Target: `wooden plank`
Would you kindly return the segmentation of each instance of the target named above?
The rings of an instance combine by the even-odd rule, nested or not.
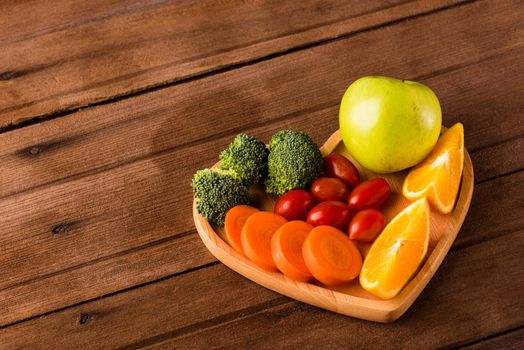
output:
[[[349,318],[294,301],[252,314],[224,324],[217,323],[200,331],[191,331],[182,336],[174,332],[151,338],[139,343],[149,349],[164,348],[186,348],[190,343],[193,348],[200,348],[210,344],[214,349],[224,346],[239,348],[337,348],[393,348],[412,349],[445,347],[458,341],[482,337],[524,322],[524,307],[520,301],[524,296],[523,289],[515,288],[515,281],[524,279],[524,270],[516,266],[511,266],[511,262],[519,264],[519,251],[524,245],[524,235],[520,232],[512,235],[452,253],[446,260],[434,279],[407,314],[394,323],[386,326]],[[492,259],[493,254],[497,254],[497,259]]]
[[[2,232],[0,239],[0,263],[2,275],[7,277],[0,281],[0,289],[39,276],[52,273],[96,259],[184,232],[193,227],[191,209],[192,193],[189,183],[195,170],[213,164],[217,157],[217,150],[222,149],[232,140],[227,136],[213,141],[175,150],[106,171],[0,200],[0,215],[3,219]],[[254,130],[254,134],[266,139],[273,133],[287,126],[299,126],[303,123],[326,119],[332,110],[324,110],[302,117],[266,125]],[[321,141],[333,132],[333,121],[313,131],[312,136]]]
[[[522,228],[524,224],[524,218],[520,218],[522,212],[524,212],[524,172],[521,171],[517,173],[509,175],[487,182],[483,182],[475,186],[470,210],[463,224],[463,228],[459,234],[452,249],[458,249],[475,243],[481,240],[488,240],[504,233],[514,232]],[[488,227],[495,224],[497,227]]]
[[[99,246],[91,241],[99,242],[106,238],[98,233],[107,224],[103,221],[91,223],[92,227],[65,228],[65,235],[77,235],[71,242],[61,243],[62,236],[51,242],[15,247],[0,260],[5,272],[4,276],[11,276],[0,292],[0,308],[7,311],[0,314],[0,326],[104,295],[209,263],[214,261],[194,232],[177,240],[176,233],[192,225],[190,216],[191,200],[190,193],[187,199],[166,207],[158,204],[152,211],[156,212],[155,218],[175,215],[179,219],[172,222],[162,221],[163,229],[159,230],[157,225],[148,216],[140,215],[130,223],[130,218],[114,218],[111,223],[111,237],[113,241]],[[523,188],[524,172],[483,183],[476,187],[472,205],[454,248],[458,248],[519,230],[524,225],[524,219],[520,214],[523,208],[524,193],[514,191]],[[173,214],[173,206],[179,207],[181,212],[189,212],[186,216]],[[140,235],[135,235],[131,229],[131,224],[140,229]],[[101,250],[100,258],[91,258],[97,250]],[[141,203],[142,194],[132,196],[135,200]],[[83,250],[73,250],[76,243],[82,246]],[[141,183],[147,190],[155,186]],[[182,220],[182,225],[177,227],[172,223]],[[90,242],[83,239],[85,235],[91,235]],[[261,134],[270,134],[274,130],[268,129]],[[131,234],[137,242],[127,240]],[[46,298],[41,298],[42,291],[46,291]],[[163,189],[159,190],[163,194],[170,193]],[[134,181],[127,184],[134,187]],[[114,202],[110,196],[107,202]],[[117,207],[116,211],[123,210]],[[58,197],[71,197],[62,195]]]
[[[189,77],[339,36],[454,4],[459,0],[408,2],[404,0],[341,1],[310,0],[297,2],[239,0],[229,1],[206,0],[177,2],[155,1],[150,6],[144,5],[137,11],[121,11],[120,15],[97,15],[76,25],[6,43],[0,58],[0,128],[33,118],[88,105],[98,101],[135,92]],[[20,20],[17,9],[25,7],[10,5],[2,21],[9,23],[8,28],[21,25],[32,17]],[[40,7],[39,17],[52,16],[51,6]],[[68,13],[63,14],[64,20],[77,10],[72,5]],[[2,32],[1,37],[9,36]],[[91,6],[83,5],[86,10]]]
[[[397,322],[387,326],[346,317],[296,302],[292,302],[252,283],[231,271],[221,264],[74,307],[0,330],[0,338],[5,348],[40,348],[44,346],[67,347],[113,348],[118,347],[135,348],[163,342],[161,346],[184,349],[229,346],[256,348],[294,347],[307,346],[318,348],[351,346],[360,348],[401,346],[411,348],[443,346],[452,341],[481,337],[524,322],[524,310],[521,301],[524,296],[523,288],[514,288],[515,282],[524,279],[524,271],[519,264],[524,242],[522,231],[482,243],[450,254],[439,272],[414,306]],[[103,338],[101,334],[112,334]],[[478,310],[485,311],[478,316]]]
[[[473,350],[489,350],[494,349],[515,350],[519,350],[524,348],[524,328],[521,327],[516,330],[511,331],[495,337],[462,347],[460,349]]]
[[[121,0],[95,0],[86,2],[81,0],[55,0],[51,7],[48,3],[37,0],[16,1],[10,0],[0,2],[0,46],[57,31],[69,29],[72,27],[81,25],[87,21],[94,21],[107,18],[113,16],[121,15],[128,12],[141,10],[145,7],[154,5],[159,1]]]
[[[67,323],[75,328],[75,333],[82,339],[83,347],[102,349],[116,348],[125,344],[128,331],[134,334],[135,339],[146,338],[162,329],[191,327],[194,323],[229,313],[237,313],[254,305],[268,302],[278,297],[276,293],[260,288],[255,284],[237,275],[220,264],[208,268],[181,275],[167,280],[79,306],[76,310],[65,310]],[[13,348],[45,348],[51,344],[55,348],[70,348],[74,345],[68,337],[57,339],[46,338],[61,332],[62,326],[50,321],[57,315],[64,315],[60,312],[43,318],[40,330],[30,331],[33,339],[34,345],[19,343],[11,339],[18,327],[31,322],[0,330],[0,341],[4,349]],[[107,328],[101,333],[98,327],[107,321]],[[210,308],[203,308],[198,305],[208,305],[209,301],[215,305]],[[138,327],[145,319],[139,320],[138,313],[149,320]],[[99,335],[112,333],[110,337],[103,337]],[[104,342],[97,340],[99,338],[105,338]],[[121,329],[116,333],[112,332]]]
[[[479,151],[472,154],[472,161],[475,167],[475,176],[478,181],[486,181],[501,174],[509,173],[509,172],[524,168],[524,135],[520,135],[518,136],[502,142],[495,143],[493,146],[480,149]]]
[[[177,274],[215,262],[217,261],[207,250],[194,231],[185,234],[169,237],[135,249],[131,249],[106,258],[101,258],[83,265],[33,280],[28,283],[8,288],[0,291],[0,307],[2,311],[0,327],[17,321],[76,304],[131,287]]]
[[[335,109],[347,85],[359,76],[379,70],[384,74],[413,78],[428,76],[421,80],[434,88],[440,97],[444,111],[444,122],[448,126],[460,119],[466,126],[466,147],[481,147],[522,134],[524,129],[520,114],[524,107],[524,86],[512,82],[524,78],[524,49],[503,53],[524,41],[524,25],[517,27],[510,21],[495,24],[489,20],[500,15],[504,19],[511,16],[511,9],[504,11],[508,6],[502,6],[492,15],[477,19],[465,12],[469,7],[461,8],[329,44],[310,50],[299,52],[265,62],[118,102],[85,110],[68,116],[0,135],[0,160],[5,166],[0,168],[0,198],[69,177],[109,168],[166,151],[188,146],[224,135],[232,135],[244,129],[308,113],[331,106]],[[399,41],[412,42],[413,49],[398,52],[400,59],[393,61],[380,53],[380,46]],[[494,39],[482,41],[483,50],[475,49],[478,45],[464,35],[448,41],[458,33],[482,31],[489,27]],[[508,31],[523,34],[501,42],[496,39]],[[472,11],[493,11],[488,3],[478,3]],[[425,32],[437,33],[431,46],[426,45]],[[436,62],[433,57],[452,51],[454,56]],[[361,55],[375,58],[374,62],[358,59]],[[505,66],[508,73],[501,76],[498,69]],[[490,122],[495,115],[498,128]],[[336,110],[331,119],[336,126]],[[369,41],[382,43],[370,46]],[[456,68],[448,73],[441,70]],[[440,26],[452,22],[453,26]]]

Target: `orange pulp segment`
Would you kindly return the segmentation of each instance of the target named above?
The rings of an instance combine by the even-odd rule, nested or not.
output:
[[[464,131],[462,123],[457,123],[443,134],[432,151],[429,156],[411,170],[404,181],[402,191],[404,196],[409,200],[413,201],[426,196],[431,205],[440,212],[446,214],[452,211],[457,197],[463,168],[464,158]]]
[[[364,261],[360,277],[360,283],[363,288],[373,294],[383,299],[390,299],[396,296],[407,283],[417,270],[427,253],[430,234],[430,210],[426,197],[416,201],[397,214],[378,237],[371,247]]]

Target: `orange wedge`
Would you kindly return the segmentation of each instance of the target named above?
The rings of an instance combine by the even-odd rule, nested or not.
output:
[[[463,169],[464,157],[464,131],[462,123],[457,123],[443,134],[428,157],[410,171],[404,181],[402,192],[405,197],[412,201],[423,197],[427,197],[430,203],[435,209],[444,214],[450,213],[453,209],[457,196]]]
[[[364,261],[360,276],[360,283],[363,288],[373,294],[383,299],[391,299],[397,295],[415,273],[427,253],[430,234],[430,209],[425,197],[411,204],[394,217],[372,245]]]

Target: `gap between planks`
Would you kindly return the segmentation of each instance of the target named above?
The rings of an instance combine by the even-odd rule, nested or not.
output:
[[[281,307],[293,308],[302,306],[302,303],[293,299],[282,297],[244,309],[234,313],[228,314],[186,327],[174,331],[166,334],[162,334],[118,349],[145,349],[154,348],[158,345],[162,346],[162,342],[168,342],[179,337],[186,337],[194,334],[196,337],[199,333],[223,326],[233,322],[241,321],[246,318],[252,317]],[[449,344],[445,346],[436,348],[440,350],[455,349],[470,349],[492,340],[502,339],[506,336],[518,335],[524,328],[524,324],[516,327],[510,327],[502,331],[456,343]]]
[[[2,197],[9,193],[20,192],[29,188],[35,189],[39,186],[56,180],[60,177],[74,180],[74,177],[67,177],[72,175],[83,174],[87,176],[106,169],[110,169],[112,165],[119,166],[118,164],[124,165],[134,161],[138,161],[147,158],[147,154],[152,152],[156,155],[161,154],[165,150],[179,150],[174,147],[189,145],[188,142],[197,140],[197,138],[183,135],[179,132],[173,131],[162,133],[160,137],[155,136],[149,141],[149,133],[145,133],[146,137],[138,137],[139,142],[136,147],[141,151],[127,150],[127,143],[123,142],[123,136],[129,132],[131,136],[135,135],[130,127],[125,125],[132,122],[137,125],[139,129],[144,129],[144,125],[148,125],[148,119],[152,119],[152,125],[155,129],[159,125],[161,121],[166,121],[173,119],[172,115],[177,116],[177,113],[184,113],[184,108],[175,109],[171,111],[171,108],[175,107],[172,102],[167,108],[157,110],[160,112],[158,117],[152,117],[153,112],[147,112],[148,108],[138,109],[136,113],[130,117],[127,116],[127,111],[123,107],[133,108],[132,102],[139,100],[135,103],[143,104],[145,98],[141,97],[133,100],[128,100],[123,103],[115,104],[114,117],[111,116],[112,112],[110,107],[102,107],[89,110],[84,113],[74,115],[74,117],[64,118],[58,120],[54,122],[43,123],[37,126],[11,133],[4,134],[4,142],[8,143],[13,142],[14,145],[25,145],[11,148],[13,153],[5,151],[1,158],[6,157],[7,163],[11,165],[6,169],[7,171],[6,177],[14,176],[13,180],[15,180],[13,186],[1,188],[0,190]],[[340,84],[333,84],[336,88],[327,86],[328,93],[324,93],[325,96],[319,96],[320,102],[319,106],[312,108],[307,106],[303,101],[299,101],[297,107],[274,107],[262,108],[258,119],[267,119],[272,120],[268,117],[273,114],[279,118],[285,118],[292,117],[293,113],[289,114],[289,112],[302,113],[306,113],[319,107],[322,108],[326,106],[336,104],[333,98],[326,96],[331,96],[338,95],[341,88]],[[73,161],[76,157],[81,157],[86,156],[94,160],[93,148],[93,141],[104,142],[104,140],[96,131],[103,131],[110,123],[114,124],[116,137],[109,137],[111,130],[103,133],[108,139],[108,147],[102,147],[101,151],[100,160],[95,161],[93,160],[89,161],[86,166],[73,164],[64,169],[64,172],[57,172],[53,174],[49,169],[53,169],[61,164],[66,164],[61,160],[69,160]],[[474,78],[481,70],[486,69],[491,70],[499,65],[507,65],[519,59],[521,51],[516,55],[512,54],[511,48],[515,48],[520,42],[514,39],[509,41],[510,45],[501,46],[500,50],[506,52],[507,59],[492,61],[481,68],[477,66],[478,67],[476,75],[471,75],[469,69],[466,78],[472,82],[476,88],[483,87],[475,80],[482,81]],[[214,84],[221,79],[225,80],[233,78],[234,85],[243,81],[243,78],[238,79],[238,75],[242,77],[244,73],[251,77],[253,73],[259,71],[258,67],[253,67],[240,72],[217,77],[195,85],[201,86],[207,83]],[[92,129],[99,124],[87,121],[94,119],[97,120],[99,116],[103,121],[103,127],[98,126],[99,130],[83,130],[88,131],[80,135],[78,131],[71,133],[67,131],[65,134],[71,134],[71,136],[64,136],[57,128],[61,125],[69,125],[66,129],[75,129],[75,123],[89,125],[88,129]],[[303,57],[307,53],[300,53],[289,57],[265,64],[261,68],[264,75],[269,80],[278,78],[280,73],[270,74],[266,74],[268,67],[278,66],[284,63],[286,68],[289,64],[288,61]],[[322,56],[318,54],[327,53],[336,54],[344,51],[345,42],[325,48],[316,49],[314,57]],[[227,105],[229,110],[235,115],[240,112],[241,107],[231,107],[231,104],[224,100],[221,96],[217,96],[218,103],[222,105]],[[512,104],[509,99],[504,99],[501,93],[501,86],[497,86],[497,98],[502,99],[505,104],[509,104],[507,111],[511,113],[511,108],[516,109],[518,105]],[[445,79],[436,79],[428,83],[437,83],[437,90],[440,84],[441,90],[452,82],[449,75]],[[287,93],[284,97],[278,99],[282,105],[288,105],[295,104],[291,94]],[[160,93],[146,95],[157,98],[169,96],[172,91],[181,91],[180,89],[171,89]],[[437,18],[447,17],[456,18],[464,14],[467,10],[460,10],[452,13],[441,15]],[[203,137],[209,137],[209,133],[207,130],[215,130],[204,118],[197,117],[198,121],[202,121],[207,128]],[[452,89],[448,95],[454,96],[462,90],[468,87],[464,84],[456,84],[458,88]],[[421,74],[427,74],[427,72],[432,70],[425,66],[422,71],[418,70],[411,74],[404,74],[409,77],[414,77]],[[265,84],[256,84],[256,89],[250,89],[247,95],[258,94]],[[239,122],[239,117],[234,115],[232,126],[238,128],[235,130],[241,130],[242,126]],[[271,98],[261,98],[260,104],[269,104],[271,107],[272,98],[277,97],[270,94]],[[186,122],[182,124],[189,128],[191,134],[196,134],[200,132]],[[496,135],[497,133],[489,132],[488,139],[495,137],[502,139],[512,135],[502,136]],[[311,95],[311,88],[307,88],[299,91],[299,95]],[[431,22],[428,18],[417,22],[416,28],[421,29],[423,23]],[[207,110],[199,107],[195,110],[191,108],[188,113],[198,113],[203,111],[209,113]],[[479,58],[477,54],[465,56],[471,61],[478,61]],[[185,95],[187,90],[194,86],[193,84],[182,89],[182,92],[175,95]],[[218,115],[218,121],[221,123],[226,122],[226,115]],[[107,154],[109,149],[118,152],[114,157],[109,157]],[[449,50],[448,45],[444,45],[445,50],[440,49],[441,55],[445,55]],[[461,60],[455,59],[450,63],[446,60],[448,66],[459,63]],[[468,109],[471,109],[472,97],[470,95],[465,103],[469,104]],[[144,123],[134,123],[138,119],[137,114],[144,118]],[[38,180],[36,176],[31,177],[27,174],[37,174],[42,173],[42,178]],[[200,95],[189,94],[185,99],[198,98]],[[489,56],[498,51],[497,49],[486,52],[485,56]],[[375,40],[380,37],[380,33],[375,33],[370,39]],[[329,83],[329,80],[334,78],[334,74],[331,74],[329,79],[322,81],[323,84]],[[349,40],[348,44],[354,41],[357,46],[363,39],[357,40]],[[468,118],[472,123],[473,110],[470,110]],[[455,106],[452,114],[462,112]],[[291,86],[295,88],[300,86],[291,80]],[[460,74],[451,74],[456,79],[461,79]],[[256,117],[246,118],[251,122],[256,121]],[[440,63],[435,69],[442,69],[444,65]],[[152,106],[158,109],[158,102],[153,102]],[[452,98],[453,104],[457,106],[458,100]],[[36,139],[30,143],[21,139]],[[344,79],[352,78],[356,72],[354,72]],[[482,99],[486,99],[492,96],[485,94]],[[490,73],[489,77],[494,79],[496,76]],[[154,144],[158,141],[158,146],[152,147],[150,145]],[[410,27],[410,24],[401,26],[401,28]],[[389,30],[391,34],[400,30]],[[39,153],[41,149],[43,154],[34,155],[34,153]],[[63,150],[63,158],[58,157]],[[428,59],[424,53],[421,58]],[[20,171],[15,170],[21,164]],[[460,25],[456,30],[462,31]],[[45,130],[53,130],[50,134]],[[73,144],[78,142],[84,146]],[[376,49],[371,54],[377,54]],[[219,126],[219,131],[225,127]],[[22,183],[27,179],[27,184]],[[310,58],[306,62],[310,64]],[[474,141],[480,141],[478,137]],[[477,142],[482,145],[485,142]],[[249,77],[248,82],[253,80]],[[487,117],[485,109],[484,116]],[[256,111],[251,108],[251,112]],[[297,109],[303,109],[296,112]],[[482,126],[485,129],[487,125]],[[243,126],[249,126],[249,121],[248,124]],[[81,131],[84,127],[80,127]],[[220,132],[217,136],[221,136]],[[439,83],[439,80],[444,82]],[[7,170],[10,168],[14,170]]]
[[[62,270],[55,273],[52,273],[53,276],[57,274],[61,274],[59,273],[65,270]],[[136,249],[139,250],[143,248],[139,247]],[[45,277],[49,277],[49,275],[45,275]],[[109,258],[107,259],[109,259],[113,256],[109,256]],[[40,276],[43,278],[44,278],[44,276]],[[105,258],[102,260],[106,260]],[[66,270],[70,270],[68,269],[70,268],[66,269]],[[22,284],[26,284],[24,283],[22,282]],[[126,252],[129,253],[129,252],[130,251]],[[39,279],[41,278],[36,278]],[[484,149],[483,147],[482,149]],[[81,266],[83,266],[82,264]],[[134,249],[133,250],[134,252]],[[117,254],[118,256],[118,253]],[[34,282],[34,279],[33,280]]]
[[[50,315],[63,311],[70,308],[82,305],[87,304],[94,301],[104,299],[116,295],[164,281],[184,275],[193,272],[205,269],[219,264],[219,261],[214,261],[212,262],[196,266],[173,274],[132,286],[90,299],[84,300],[80,302],[33,316],[0,326],[0,330],[8,328],[13,326],[17,324],[23,323],[31,320]]]
[[[368,32],[371,32],[385,27],[392,26],[408,21],[461,7],[477,2],[479,0],[472,0],[457,3],[389,21],[342,34],[288,48],[258,57],[227,64],[204,71],[192,74],[179,78],[168,80],[164,82],[155,84],[112,96],[101,100],[44,114],[31,116],[15,124],[8,124],[0,128],[0,134],[6,132],[15,130],[46,121],[67,116],[87,108],[104,105],[156,91],[176,85],[208,77],[212,75],[226,72],[262,62],[303,50],[319,46],[328,44],[335,41],[342,40]],[[369,13],[371,13],[402,5],[411,2],[404,2],[399,4],[378,9]],[[333,23],[347,21],[347,18]],[[364,13],[357,16],[364,15],[368,13]]]
[[[264,310],[257,311],[249,315],[223,323],[218,322],[208,327],[201,328],[184,334],[179,334],[175,331],[157,335],[151,338],[142,340],[134,344],[129,345],[131,349],[155,347],[155,345],[162,345],[163,342],[168,342],[177,338],[180,337],[198,336],[199,333],[210,331],[211,329],[225,326],[229,323],[238,323],[243,321],[243,319],[254,317],[258,314],[271,314],[276,311],[277,315],[282,312],[286,315],[288,309],[291,314],[293,309],[302,307],[309,308],[311,306],[289,298],[288,302],[271,306]],[[461,344],[468,344],[477,343],[513,332],[522,329],[522,325],[518,326],[511,326],[507,328],[489,335],[484,335],[476,338],[472,338],[466,341],[458,343],[450,344],[444,347],[445,349],[450,348],[455,348]],[[280,311],[276,310],[272,311],[271,309],[277,309],[283,305],[285,310]],[[450,255],[454,255],[456,253],[451,251]],[[394,326],[394,323],[389,326]],[[322,312],[326,312],[323,309]],[[400,321],[402,323],[402,317]]]
[[[152,280],[131,286],[73,304],[19,320],[0,326],[0,330],[35,319],[57,313],[67,309],[86,304],[94,301],[103,299],[120,294],[146,286],[164,281],[192,272],[211,267],[220,264],[219,260],[200,265]],[[42,280],[52,276],[61,274],[65,272],[88,266],[93,265],[102,261],[110,260],[118,256],[124,256],[147,248],[165,244],[168,242],[186,237],[196,233],[195,229],[174,236],[165,238],[157,241],[151,242],[141,246],[98,259],[91,261],[46,275],[37,277],[28,281],[24,281],[12,286],[2,289],[1,291],[7,290],[31,283],[38,280]],[[495,239],[518,232],[518,230],[509,230],[498,232],[498,236],[487,239],[472,241],[466,244],[454,245],[450,248],[448,255],[462,250],[467,249],[486,242]],[[281,295],[279,298],[274,299],[278,303],[275,305],[271,305],[266,308],[268,308],[280,305],[280,299],[289,299]],[[501,178],[512,175],[502,175],[498,178]],[[221,320],[225,314],[217,318]],[[293,302],[296,300],[291,300],[288,302]],[[522,169],[514,173],[522,171]],[[242,310],[237,312],[242,313]],[[207,322],[202,323],[207,324]]]
[[[524,325],[516,327],[507,329],[507,330],[484,337],[477,339],[470,340],[459,344],[443,348],[444,349],[451,349],[455,348],[464,349],[483,348],[482,344],[489,344],[489,347],[485,347],[484,349],[502,349],[500,346],[505,346],[505,340],[508,336],[509,338],[516,337],[514,338],[520,337],[520,341],[522,342],[522,338],[524,338]],[[505,350],[515,349],[522,349],[522,347],[519,348],[515,347],[509,348],[502,348]],[[495,343],[501,341],[503,342],[499,344]],[[493,347],[493,345],[499,345],[498,347]],[[490,344],[490,343],[494,342],[495,344]],[[518,341],[518,339],[515,340]]]
[[[138,3],[132,4],[123,8],[117,9],[88,18],[79,21],[75,21],[63,24],[56,25],[30,33],[20,35],[10,39],[0,40],[0,48],[14,43],[61,31],[78,27],[90,23],[94,23],[108,19],[125,15],[136,12],[156,8],[169,2],[172,0],[157,0],[146,4]]]
[[[139,250],[145,247],[137,247],[136,249],[132,249],[132,251]],[[498,177],[502,177],[505,175],[503,174],[500,176]],[[110,256],[106,259],[109,259],[113,256]],[[514,171],[510,173],[514,173],[517,171]],[[150,243],[153,245],[154,245],[154,243]],[[50,277],[46,275],[45,277]],[[59,272],[57,273],[56,274],[57,274],[61,273]],[[126,252],[126,253],[130,253],[128,252],[130,251]],[[106,260],[105,258],[102,260]],[[62,272],[65,270],[60,271]],[[53,274],[54,276],[55,274],[55,273]],[[21,283],[24,284],[26,283]],[[484,149],[483,147],[482,149]],[[169,238],[168,240],[170,240]],[[464,245],[463,247],[465,247]],[[118,253],[117,255],[119,255]],[[68,268],[67,270],[69,270]]]
[[[264,303],[259,304],[234,312],[181,328],[167,334],[162,334],[153,338],[148,339],[123,347],[117,349],[121,350],[125,349],[132,350],[145,349],[159,345],[163,342],[175,339],[184,336],[188,336],[194,332],[196,336],[200,332],[212,329],[233,322],[240,321],[244,318],[251,317],[257,314],[270,311],[272,309],[284,306],[300,305],[300,302],[286,297],[279,297]],[[524,325],[515,327],[511,327],[506,330],[478,338],[474,338],[467,341],[451,344],[438,348],[439,350],[456,349],[468,349],[476,345],[482,345],[482,343],[491,340],[497,340],[497,338],[502,338],[509,335],[516,334],[524,329]]]
[[[257,121],[229,129],[194,140],[169,147],[153,152],[146,153],[121,161],[106,165],[104,165],[41,184],[30,187],[18,192],[14,192],[4,196],[0,196],[0,200],[13,196],[31,192],[33,191],[76,180],[89,176],[110,171],[137,162],[176,152],[201,144],[217,140],[223,137],[228,137],[260,127],[264,125],[275,124],[287,120],[291,120],[299,118],[306,114],[319,112],[337,107],[339,104],[325,103],[319,105],[282,115],[268,121]],[[409,78],[416,81],[438,77],[438,76],[457,71],[513,53],[521,52],[524,48],[524,47],[515,47],[471,62],[467,62],[431,73]],[[509,141],[521,139],[524,135],[516,135],[509,138],[497,141],[493,143],[470,149],[470,153],[475,153],[475,151],[503,144]],[[80,135],[84,137],[91,133],[100,132],[106,128],[104,128]],[[44,120],[40,120],[37,124],[44,123],[55,118]],[[55,146],[54,143],[50,145],[45,144],[43,147]],[[67,140],[61,140],[60,143],[67,142]]]
[[[272,293],[264,292],[266,296],[262,298],[262,300],[267,299],[263,302],[260,302],[256,305],[252,305],[234,310],[233,317],[224,317],[232,312],[227,312],[223,315],[218,314],[208,322],[202,321],[198,321],[191,324],[185,324],[183,323],[176,329],[171,330],[167,329],[163,332],[146,339],[139,340],[126,344],[126,348],[130,347],[133,348],[141,346],[155,345],[159,342],[168,341],[174,337],[187,337],[188,334],[195,333],[205,332],[210,330],[210,328],[226,326],[229,324],[242,322],[246,319],[255,318],[255,323],[258,314],[264,314],[268,315],[270,319],[267,319],[262,315],[262,321],[266,323],[271,323],[274,318],[280,320],[281,312],[283,312],[283,316],[287,316],[296,312],[297,307],[307,313],[312,307],[293,300],[288,299],[280,296],[274,297]],[[445,277],[447,276],[441,274],[434,277],[434,283],[442,283],[442,279],[451,279],[460,277],[460,274],[466,273],[471,269],[466,266],[474,266],[475,259],[474,254],[456,255],[456,253],[452,253],[450,259],[451,276]],[[102,312],[101,316],[104,318],[104,313],[113,309],[107,307],[110,304],[104,303],[96,308],[83,308],[83,310],[78,310],[81,318],[84,316],[89,317],[89,313],[93,312],[96,319],[97,311]],[[484,242],[483,246],[479,248],[482,253],[487,255],[494,247],[496,251],[499,243],[505,246],[511,246],[509,242],[502,239],[494,243]],[[71,317],[77,317],[75,312],[71,312],[58,318],[57,323],[70,322]],[[402,319],[398,322],[399,327],[406,327],[406,322],[413,321],[413,312]],[[430,304],[436,300],[429,300],[426,302],[419,302],[415,308],[420,311],[420,308],[428,310],[427,309]],[[318,314],[313,314],[312,316],[320,319],[332,316],[330,312],[320,310]],[[229,272],[223,275],[234,277],[232,280],[228,278],[230,286],[227,288],[234,288],[235,284],[236,278],[242,278],[234,274],[230,274]],[[447,304],[448,309],[451,307],[453,298],[451,298],[442,290],[440,297],[446,297],[446,299],[450,299]],[[363,329],[368,328],[373,329],[377,325],[369,322],[362,322]],[[482,275],[482,268],[473,268],[472,272],[473,272],[477,275]],[[267,310],[273,308],[278,307],[284,304],[284,310],[280,311],[276,310]],[[206,328],[195,329],[189,326],[197,324],[203,326]],[[340,320],[345,322],[346,318],[338,315],[332,315],[334,317],[338,317]],[[452,283],[455,289],[460,289],[460,283]],[[183,328],[190,333],[180,334],[179,329]],[[482,267],[485,268],[493,268],[494,264],[490,263]],[[430,293],[432,298],[439,297],[439,293]],[[518,249],[513,248],[512,254],[514,259]],[[217,270],[226,273],[228,269],[221,267]],[[256,286],[252,284],[243,285],[249,289]],[[140,300],[139,295],[135,294],[131,297],[134,299]],[[16,332],[20,333],[24,328],[18,328]],[[29,328],[37,326],[34,322]],[[166,286],[162,286],[161,290],[165,290]],[[97,329],[101,327],[99,323],[95,329]],[[149,290],[145,295],[152,294]],[[260,305],[265,305],[267,308],[260,307]],[[455,320],[456,322],[460,322],[460,318]],[[103,326],[104,322],[109,322],[101,320]],[[126,311],[121,310],[120,313],[124,312],[125,314]],[[122,300],[122,298],[117,298],[117,300]],[[76,331],[74,327],[70,329]],[[514,238],[518,237],[515,233]],[[352,320],[347,319],[349,323]],[[462,261],[462,259],[466,259],[466,261]],[[459,268],[458,272],[455,268]],[[245,282],[243,278],[241,282]],[[395,324],[391,324],[394,328]],[[90,331],[86,329],[82,331]],[[290,303],[290,306],[285,305]],[[478,296],[481,297],[482,293]],[[515,273],[517,270],[513,270]],[[464,312],[462,316],[465,316]],[[118,346],[124,346],[123,344]],[[454,265],[455,269],[452,268]],[[313,320],[312,322],[317,322]]]

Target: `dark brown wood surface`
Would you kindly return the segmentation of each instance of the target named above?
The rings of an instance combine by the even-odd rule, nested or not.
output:
[[[73,348],[339,348],[522,348],[524,320],[524,98],[524,3],[518,0],[482,1],[156,1],[30,1],[0,2],[0,334],[0,349]],[[476,186],[470,211],[449,256],[413,307],[397,323],[383,325],[341,316],[286,298],[252,283],[216,261],[198,238],[192,220],[190,178],[197,169],[212,165],[233,136],[242,131],[267,140],[273,132],[286,128],[306,130],[319,145],[338,127],[338,103],[350,81],[372,73],[421,81],[435,90],[443,107],[444,126],[460,121],[465,125],[466,145],[473,160]]]
[[[10,36],[0,44],[4,52],[0,57],[0,81],[6,87],[0,91],[0,128],[55,113],[89,105],[93,103],[175,82],[288,51],[317,42],[387,24],[408,16],[419,15],[452,5],[459,0],[443,0],[421,3],[403,0],[337,1],[246,1],[242,0],[222,1],[150,1],[98,5],[103,1],[59,1],[55,9],[40,10],[32,4],[6,6],[5,19],[0,19],[0,23],[7,22],[4,37],[12,26],[22,28],[31,17],[15,22],[18,13],[38,13],[55,18],[55,23],[48,23],[35,32]],[[70,18],[80,8],[80,19]],[[60,25],[56,23],[56,17],[66,20]],[[84,17],[92,11],[92,17]],[[66,14],[64,7],[71,11]]]

